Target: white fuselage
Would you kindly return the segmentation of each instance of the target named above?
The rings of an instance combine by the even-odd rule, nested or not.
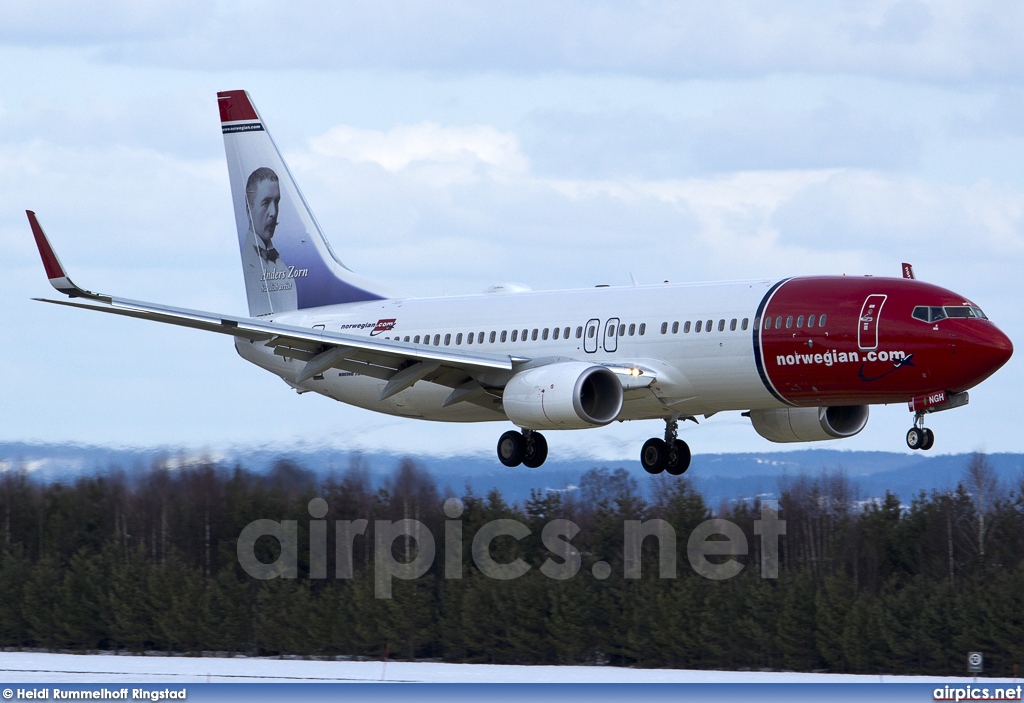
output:
[[[601,365],[634,366],[657,379],[647,387],[627,390],[619,420],[626,420],[707,414],[720,411],[783,407],[762,383],[755,365],[752,328],[757,308],[775,281],[661,285],[411,299],[393,299],[314,308],[275,315],[268,319],[291,325],[409,342],[416,346],[434,346],[535,360],[576,360]],[[236,347],[241,357],[276,374],[301,391],[313,391],[352,405],[388,414],[440,421],[469,422],[506,420],[500,409],[489,409],[469,402],[441,407],[451,388],[423,381],[383,401],[378,398],[386,381],[334,369],[301,384],[294,383],[305,362],[276,355],[261,343],[236,338]]]

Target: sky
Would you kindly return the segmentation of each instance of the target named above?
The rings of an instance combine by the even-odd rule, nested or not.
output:
[[[229,337],[32,302],[31,297],[52,297],[23,213],[34,209],[76,284],[123,297],[233,314],[247,311],[216,103],[217,90],[248,89],[339,257],[350,267],[408,295],[465,294],[510,281],[538,290],[613,284],[763,278],[810,274],[899,275],[902,260],[913,263],[917,276],[972,298],[1022,348],[1020,273],[1024,268],[1024,7],[1018,2],[698,2],[290,2],[98,0],[89,3],[8,0],[0,35],[0,243],[6,258],[0,289],[6,317],[0,344],[0,441],[82,442],[115,445],[187,447],[325,445],[414,454],[491,454],[505,424],[457,426],[390,418],[289,389],[281,380],[237,358]],[[1024,451],[1016,410],[1024,380],[1022,352],[972,393],[970,406],[929,417],[938,452]],[[635,459],[645,438],[662,433],[660,420],[547,435],[552,456]],[[802,448],[768,443],[737,413],[724,413],[682,431],[694,454]],[[901,452],[912,417],[903,405],[874,408],[866,431],[828,447]]]

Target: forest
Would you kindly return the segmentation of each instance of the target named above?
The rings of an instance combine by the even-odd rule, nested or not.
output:
[[[1024,660],[1024,484],[1000,485],[983,454],[965,464],[961,485],[949,492],[863,499],[840,469],[780,481],[779,516],[787,525],[780,542],[778,579],[760,577],[759,500],[744,498],[709,506],[687,480],[658,475],[639,482],[623,469],[594,468],[570,491],[535,491],[522,503],[509,504],[497,490],[483,495],[443,488],[412,460],[403,460],[382,482],[358,461],[327,480],[284,460],[266,474],[209,465],[127,472],[115,469],[68,484],[36,482],[24,469],[0,474],[0,647],[76,651],[110,650],[327,657],[426,659],[434,661],[904,674],[965,675],[968,651],[984,652],[986,676],[1015,676]],[[420,521],[435,537],[438,555],[419,578],[394,581],[391,599],[374,597],[374,521]],[[260,579],[248,575],[239,564],[236,545],[244,527],[256,519],[297,521],[297,578]],[[688,566],[687,535],[709,518],[725,518],[743,529],[749,548],[738,577],[720,580],[705,579]],[[327,501],[326,522],[366,519],[366,533],[351,540],[351,566],[337,570],[334,527],[328,530],[327,578],[310,578],[310,502],[315,497]],[[667,520],[678,534],[678,569],[674,579],[659,576],[657,539],[644,539],[641,578],[624,577],[624,521]],[[521,539],[501,535],[490,544],[490,555],[501,564],[520,558],[532,568],[519,578],[500,580],[485,576],[473,562],[471,542],[479,527],[498,519],[520,521],[531,533]],[[551,579],[538,568],[553,555],[541,542],[542,528],[553,519],[570,519],[581,529],[570,541],[583,563],[578,575],[564,580]],[[458,496],[463,505],[460,579],[446,571],[444,500]],[[390,547],[398,562],[416,559],[417,541],[399,538]],[[279,542],[266,536],[255,543],[261,562],[279,557]],[[612,567],[607,579],[596,578],[592,566],[603,561]]]

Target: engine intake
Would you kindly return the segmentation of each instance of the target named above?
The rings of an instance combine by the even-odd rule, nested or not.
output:
[[[818,441],[849,437],[858,434],[867,424],[870,409],[864,405],[810,408],[796,408],[750,411],[749,416],[755,429],[762,437],[776,443]]]
[[[621,383],[615,373],[605,367],[579,362],[560,362],[521,371],[514,375],[504,387],[503,404],[505,415],[518,426],[527,429],[581,429],[609,424],[619,416],[623,402],[623,391]]]

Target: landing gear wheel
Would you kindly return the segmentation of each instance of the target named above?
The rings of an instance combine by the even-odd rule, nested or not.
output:
[[[523,463],[526,451],[525,440],[522,434],[516,431],[509,431],[500,436],[497,446],[498,458],[503,465],[510,467],[515,467]]]
[[[641,463],[645,471],[653,475],[663,472],[666,468],[668,460],[668,446],[665,441],[659,438],[651,438],[644,443],[641,452]]]
[[[922,429],[924,436],[924,440],[920,448],[922,450],[926,451],[931,449],[934,444],[934,435],[933,431],[927,428]]]
[[[534,469],[540,467],[546,459],[548,452],[548,448],[546,440],[542,434],[532,431],[525,435],[525,449],[522,464],[528,468]]]
[[[672,443],[672,447],[668,454],[665,469],[670,475],[679,476],[685,473],[689,467],[691,459],[691,453],[687,444],[681,440],[677,439]]]
[[[925,442],[926,436],[925,431],[917,427],[913,427],[908,432],[906,436],[906,441],[909,448],[914,450],[921,449]]]

